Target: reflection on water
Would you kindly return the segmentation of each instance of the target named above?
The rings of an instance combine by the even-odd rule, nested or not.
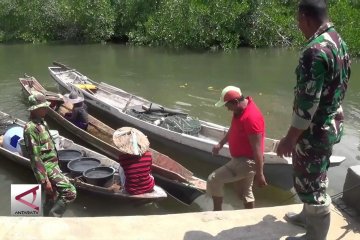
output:
[[[294,70],[298,60],[298,52],[280,49],[263,50],[243,49],[229,53],[220,52],[214,53],[200,53],[172,51],[137,47],[128,47],[117,45],[78,45],[74,46],[18,45],[0,45],[0,110],[25,120],[28,114],[17,78],[25,73],[35,76],[48,90],[57,91],[56,83],[50,78],[47,68],[54,60],[63,62],[97,81],[103,81],[150,100],[172,108],[179,108],[200,119],[228,126],[232,115],[225,109],[213,107],[218,99],[222,88],[228,85],[239,86],[245,95],[251,95],[264,114],[267,128],[267,137],[278,138],[284,135],[290,123],[294,83],[295,79]],[[171,198],[156,203],[143,205],[101,197],[81,191],[76,201],[71,205],[65,216],[99,216],[161,214],[204,211],[213,209],[211,199],[205,195],[200,197],[190,206],[185,206]],[[359,164],[360,148],[359,143],[360,107],[360,82],[356,80],[360,75],[360,64],[353,61],[352,77],[343,107],[346,115],[346,130],[342,141],[334,149],[334,154],[346,156],[347,160],[340,166],[329,170],[330,184],[330,195],[341,191],[348,166]],[[0,209],[0,215],[8,215],[10,211],[10,183],[36,183],[31,171],[15,164],[0,156],[0,204],[5,207]],[[196,176],[206,179],[208,174],[216,168],[203,162],[190,152],[168,149],[160,143],[152,142],[152,147],[172,157],[194,172]],[[259,207],[293,203],[296,199],[291,192],[284,192],[271,186],[261,189],[255,188],[256,205]],[[241,209],[243,204],[238,199],[230,184],[225,189],[224,210]],[[77,142],[82,143],[61,128],[59,133],[71,138]],[[104,115],[91,111],[101,119],[109,121]],[[60,127],[49,122],[54,129]],[[120,127],[115,122],[112,127]]]

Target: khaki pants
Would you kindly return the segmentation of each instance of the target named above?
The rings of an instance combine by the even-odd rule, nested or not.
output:
[[[207,193],[214,197],[223,197],[223,187],[225,183],[236,182],[237,191],[241,199],[246,202],[251,202],[255,201],[255,199],[252,190],[253,181],[255,174],[255,161],[245,158],[232,158],[228,163],[221,167],[217,169],[209,175],[207,182]]]

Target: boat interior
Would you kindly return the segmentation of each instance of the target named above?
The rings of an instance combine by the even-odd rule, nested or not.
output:
[[[95,83],[80,73],[75,71],[64,71],[62,75],[59,67],[59,74],[65,83],[74,83],[91,84],[96,85],[96,90],[90,89],[85,90],[90,93],[100,100],[123,111],[134,109],[138,112],[143,110],[144,113],[149,109],[152,104],[151,102],[145,99],[131,94],[114,87],[103,82],[99,83]],[[200,121],[201,125],[199,131],[195,134],[193,136],[215,143],[222,139],[228,129],[222,126],[202,121]],[[278,140],[266,138],[265,143],[265,152],[274,153],[278,144]],[[174,109],[170,109],[173,111],[178,111]],[[156,124],[156,120],[152,122]],[[160,116],[158,119],[161,119],[161,114]]]
[[[76,150],[81,152],[83,157],[95,158],[100,161],[100,166],[111,167],[115,169],[114,181],[107,183],[104,187],[98,186],[99,188],[103,188],[108,190],[110,189],[114,191],[119,191],[121,187],[120,185],[119,174],[118,175],[120,164],[104,156],[93,151],[76,144],[72,141],[62,137],[60,135],[58,139],[59,143],[59,150]],[[8,115],[0,114],[0,147],[10,152],[17,157],[22,156],[23,161],[29,161],[29,159],[25,157],[23,152],[27,150],[20,143],[21,148],[17,151],[7,149],[6,146],[3,146],[4,140],[4,135],[7,130],[15,126],[23,127],[24,123],[17,120]],[[76,177],[77,181],[86,184],[86,180],[81,177]],[[65,173],[66,176],[72,178],[71,173]]]

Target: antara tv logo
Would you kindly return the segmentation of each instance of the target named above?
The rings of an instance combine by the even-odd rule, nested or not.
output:
[[[41,185],[37,184],[11,184],[11,216],[42,216],[41,195]]]

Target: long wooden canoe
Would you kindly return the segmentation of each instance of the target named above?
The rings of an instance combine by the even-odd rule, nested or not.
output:
[[[173,131],[159,126],[159,122],[163,119],[157,119],[154,121],[146,121],[128,114],[128,109],[135,109],[142,108],[147,109],[154,103],[143,98],[132,94],[103,82],[98,83],[92,80],[78,71],[61,64],[54,62],[54,66],[48,68],[51,76],[60,86],[68,91],[75,89],[83,94],[86,102],[95,108],[108,113],[120,122],[124,122],[141,130],[147,133],[150,139],[155,139],[165,144],[170,147],[177,148],[197,155],[201,161],[207,161],[219,166],[223,164],[230,159],[230,153],[227,145],[224,145],[218,156],[212,156],[212,147],[221,140],[228,130],[228,128],[217,124],[200,120],[200,130],[198,134],[194,135]],[[270,183],[285,190],[291,189],[293,185],[292,178],[292,157],[279,157],[276,153],[276,148],[279,140],[269,138],[265,138],[264,167],[265,176]],[[346,158],[342,156],[331,156],[330,161],[330,167],[339,166]],[[176,110],[171,110],[171,112],[176,112]]]
[[[198,197],[203,194],[206,188],[206,183],[205,181],[194,176],[193,173],[171,158],[152,149],[151,149],[153,160],[153,172],[157,184],[165,189],[170,195],[186,204],[190,204]],[[70,132],[83,140],[87,142],[100,151],[114,159],[117,159],[122,154],[113,143],[112,137],[115,130],[89,114],[89,125],[86,131],[79,128],[64,118],[65,113],[69,112],[72,107],[71,105],[60,104],[62,105],[56,111],[50,107],[47,115],[65,128]],[[19,78],[23,90],[27,96],[36,92],[40,92],[46,95],[47,100],[52,101],[59,101],[59,94],[52,93],[45,90],[39,82],[33,77]]]
[[[212,157],[212,147],[221,140],[228,130],[228,128],[220,125],[200,120],[201,125],[199,133],[195,135],[173,131],[159,126],[157,121],[149,122],[135,117],[127,113],[128,109],[141,107],[145,109],[149,108],[152,102],[141,97],[132,94],[103,82],[99,83],[90,79],[76,70],[59,63],[54,62],[54,66],[48,68],[51,76],[58,84],[69,91],[76,89],[84,95],[85,101],[94,107],[110,114],[119,120],[130,124],[144,131],[151,133],[152,136],[163,142],[172,142],[178,145],[180,144],[185,147],[192,150],[200,151],[208,156],[200,159],[209,161],[218,165],[224,165],[224,160],[229,160],[230,156],[228,145],[224,145],[223,149],[219,153],[220,158]],[[264,164],[268,165],[272,164],[277,165],[292,165],[292,158],[288,157],[278,157],[275,152],[277,146],[278,140],[269,138],[266,138],[265,143]],[[342,156],[331,156],[331,166],[337,166],[346,159]],[[176,110],[171,111],[176,113]]]
[[[167,196],[166,192],[159,186],[155,186],[153,191],[149,193],[142,194],[136,195],[131,195],[127,193],[124,189],[120,187],[119,180],[118,170],[120,165],[116,162],[105,156],[84,147],[80,145],[76,144],[72,141],[64,137],[60,136],[60,148],[63,149],[79,150],[87,157],[95,158],[101,161],[101,166],[105,166],[112,167],[116,169],[116,173],[114,177],[114,184],[109,187],[103,187],[90,184],[79,178],[73,179],[70,174],[64,173],[69,177],[70,181],[74,184],[77,189],[80,189],[100,195],[105,195],[110,196],[115,198],[146,201],[154,201],[166,198]],[[6,157],[6,158],[24,166],[30,168],[30,161],[27,157],[22,156],[18,153],[13,152],[6,149],[0,143],[0,154]],[[0,124],[3,130],[6,126],[3,125],[13,125],[15,124],[22,127],[26,124],[24,121],[14,118],[4,112],[0,112]]]

